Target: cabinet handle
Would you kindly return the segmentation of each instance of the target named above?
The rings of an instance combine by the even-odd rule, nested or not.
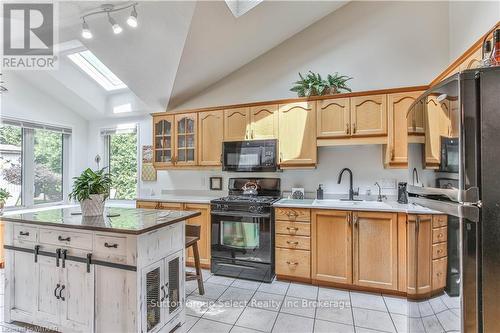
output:
[[[353,214],[353,218],[354,222],[353,220],[354,224],[354,227],[358,227],[358,218],[357,214]]]
[[[283,155],[281,151],[280,154],[279,161],[281,165],[283,159]]]
[[[62,301],[65,301],[65,297],[63,295],[62,297],[62,292],[65,288],[65,284],[64,286],[63,284],[59,292],[59,296]]]
[[[54,297],[55,295],[56,299],[60,299],[60,298],[57,294],[57,290],[62,286],[59,284],[57,284],[55,289],[54,290]]]
[[[297,241],[286,241],[286,243],[291,244],[297,245],[300,243]]]
[[[416,120],[414,119],[413,118],[412,123],[413,130],[415,133],[416,129]]]
[[[357,129],[356,128],[356,123],[353,123],[353,134],[355,134]]]
[[[349,123],[346,123],[346,134],[349,135],[350,133],[350,128]]]
[[[297,231],[300,229],[297,227],[286,227],[287,230],[293,230]]]
[[[349,227],[352,225],[352,218],[350,213],[348,213],[347,216],[347,220]]]
[[[165,292],[163,284],[161,287],[162,294],[162,298],[161,296],[160,302],[163,302],[165,299]]]
[[[298,215],[298,213],[294,211],[290,211],[285,214],[289,217],[297,217]]]
[[[287,261],[286,263],[289,265],[294,265],[294,266],[298,265],[298,262],[293,262]]]
[[[254,136],[254,131],[252,128],[251,133],[251,137],[253,140]]]
[[[21,236],[29,236],[29,234],[31,233],[27,232],[20,231],[19,234]]]
[[[438,249],[437,252],[439,254],[441,254],[443,252],[442,249]]]
[[[70,242],[71,241],[71,237],[69,236],[65,238],[63,238],[60,234],[58,237],[59,242],[60,241]]]
[[[391,161],[393,161],[395,156],[395,151],[393,147],[391,150]]]
[[[117,243],[113,244],[110,244],[106,242],[105,241],[104,246],[107,248],[115,248],[115,250],[118,246],[118,245]]]

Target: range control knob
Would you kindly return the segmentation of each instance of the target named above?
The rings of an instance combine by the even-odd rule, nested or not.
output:
[[[226,204],[225,203],[222,207],[222,210],[227,211],[229,208],[230,207]]]
[[[263,209],[263,207],[259,206],[253,206],[253,205],[249,207],[249,211],[253,213],[262,213]]]

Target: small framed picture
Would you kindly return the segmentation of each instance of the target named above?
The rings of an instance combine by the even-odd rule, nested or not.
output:
[[[222,177],[210,177],[210,190],[222,190],[222,185],[223,181]]]

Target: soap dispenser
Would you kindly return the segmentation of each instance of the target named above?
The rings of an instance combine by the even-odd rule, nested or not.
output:
[[[317,195],[316,199],[321,200],[323,200],[323,193],[322,184],[319,184],[319,186],[317,190]]]

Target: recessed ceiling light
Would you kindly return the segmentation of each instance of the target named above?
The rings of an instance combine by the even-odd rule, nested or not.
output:
[[[130,15],[127,20],[127,24],[131,27],[136,28],[138,25],[137,15],[138,16],[135,6],[134,6],[132,11]]]

